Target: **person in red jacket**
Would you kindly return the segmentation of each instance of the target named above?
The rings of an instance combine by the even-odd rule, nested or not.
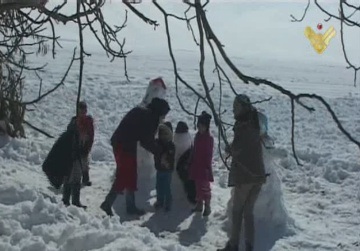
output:
[[[87,106],[86,102],[82,101],[78,105],[78,114],[72,118],[69,124],[67,129],[69,130],[73,129],[77,129],[80,133],[83,145],[82,150],[83,148],[82,155],[84,160],[82,174],[82,184],[86,186],[91,186],[92,182],[90,181],[89,172],[89,155],[93,145],[94,139],[94,125],[93,118],[87,114]]]
[[[209,131],[210,123],[211,119],[211,115],[203,111],[201,115],[199,116],[197,125],[198,131],[195,137],[190,167],[189,169],[190,173],[190,179],[194,180],[196,189],[196,199],[197,203],[195,208],[192,210],[195,212],[202,212],[205,202],[205,208],[203,214],[206,217],[210,215],[211,211],[210,203],[211,197],[211,188],[210,183],[214,181],[213,177],[212,168],[213,149],[214,145],[214,140],[212,136]]]
[[[157,98],[153,98],[150,104],[145,107],[138,106],[130,110],[121,121],[111,138],[111,143],[117,167],[116,168],[116,176],[111,189],[100,207],[108,215],[113,216],[112,207],[118,193],[126,192],[126,209],[128,214],[142,215],[146,212],[136,207],[135,200],[135,191],[137,191],[137,143],[140,142],[141,146],[153,154],[158,153],[158,147],[155,142],[155,135],[160,121],[164,119],[167,114],[170,110],[168,103],[163,99]]]

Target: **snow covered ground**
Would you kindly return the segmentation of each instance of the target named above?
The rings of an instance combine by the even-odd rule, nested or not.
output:
[[[171,213],[154,213],[151,207],[154,196],[153,164],[145,161],[148,156],[144,152],[140,157],[142,181],[137,199],[149,212],[139,219],[128,218],[124,212],[122,195],[116,200],[115,210],[120,217],[106,218],[98,207],[109,190],[115,166],[109,141],[111,135],[124,114],[141,101],[149,80],[162,75],[169,89],[167,96],[172,109],[167,119],[175,125],[181,119],[192,125],[194,119],[182,112],[175,97],[173,70],[169,59],[163,25],[155,31],[129,13],[129,23],[125,31],[128,49],[135,50],[128,59],[128,69],[131,82],[125,81],[122,61],[109,62],[92,37],[87,37],[85,50],[93,56],[86,59],[83,98],[88,102],[89,112],[95,118],[96,130],[90,173],[94,185],[82,189],[82,202],[89,206],[87,212],[74,207],[65,208],[61,203],[61,194],[51,189],[42,172],[41,165],[54,142],[27,127],[27,139],[1,139],[0,158],[0,251],[85,250],[214,250],[226,243],[228,222],[227,214],[230,191],[226,186],[227,172],[217,152],[214,157],[213,214],[206,220],[197,215],[190,214],[190,205],[178,202]],[[257,205],[257,251],[270,250],[360,250],[360,166],[359,149],[342,135],[325,109],[318,102],[308,101],[317,110],[312,113],[296,107],[296,147],[302,166],[297,166],[291,154],[291,124],[289,99],[267,88],[248,86],[236,81],[238,92],[245,92],[255,100],[272,96],[272,101],[256,106],[268,113],[270,133],[276,140],[276,148],[265,156],[268,167],[275,172],[264,189],[272,193],[263,193]],[[291,23],[289,15],[301,16],[306,2],[295,3],[271,1],[244,2],[228,1],[222,4],[217,1],[209,5],[209,18],[230,56],[244,73],[269,79],[294,91],[322,94],[333,107],[345,127],[356,139],[360,140],[360,88],[353,88],[353,72],[346,70],[338,35],[323,55],[316,55],[303,34],[306,25],[314,26],[324,18],[313,6],[303,23]],[[78,72],[75,66],[63,87],[37,105],[36,110],[26,114],[28,120],[56,137],[63,131],[75,111]],[[175,50],[181,74],[197,89],[200,85],[198,74],[198,54],[184,23],[172,22],[177,32],[172,33]],[[74,27],[58,25],[59,33],[64,34],[63,47],[43,74],[44,88],[50,88],[60,80],[70,61],[77,38]],[[351,31],[348,44],[352,59],[360,61],[360,32]],[[105,9],[106,17],[113,22],[122,22],[123,6],[114,2]],[[28,76],[25,96],[26,101],[36,97],[38,90],[36,77]],[[228,122],[232,120],[231,107],[233,95],[229,88],[224,87],[224,107],[229,107],[225,117]],[[145,3],[137,6],[162,24],[162,17],[152,5]],[[193,108],[196,98],[188,91],[181,87],[181,97],[188,108]],[[181,12],[184,8],[182,4],[166,3],[167,9]],[[209,82],[216,79],[210,66],[207,75]],[[38,66],[45,58],[30,58]],[[212,133],[217,137],[216,126],[212,123]],[[331,5],[336,11],[337,5]]]

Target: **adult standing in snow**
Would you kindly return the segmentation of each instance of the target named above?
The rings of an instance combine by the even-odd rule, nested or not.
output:
[[[72,118],[67,128],[69,130],[73,130],[77,128],[83,132],[84,138],[83,137],[84,143],[82,157],[83,161],[82,184],[86,186],[91,186],[92,182],[90,181],[89,170],[89,155],[93,145],[94,139],[94,125],[93,118],[87,114],[87,106],[86,102],[82,101],[78,105],[78,114]]]
[[[135,200],[135,192],[137,188],[137,143],[140,142],[141,146],[153,154],[156,153],[158,148],[155,142],[155,135],[160,121],[164,119],[170,109],[168,103],[163,99],[157,98],[153,98],[150,104],[145,107],[138,106],[129,111],[122,120],[112,136],[111,141],[116,162],[117,167],[115,180],[110,191],[101,205],[101,209],[105,211],[108,215],[112,216],[113,213],[111,208],[117,196],[117,194],[126,191],[126,209],[128,214],[142,215],[146,212],[136,207]]]
[[[262,187],[266,180],[265,170],[263,161],[259,122],[257,110],[252,105],[248,96],[242,94],[235,97],[233,107],[234,117],[236,121],[234,127],[234,139],[228,151],[232,158],[231,169],[230,169],[228,187],[234,187],[234,198],[232,212],[232,222],[230,239],[223,249],[218,249],[218,251],[238,251],[243,217],[244,218],[245,238],[246,251],[252,251],[254,246],[254,234],[255,236],[253,208]]]

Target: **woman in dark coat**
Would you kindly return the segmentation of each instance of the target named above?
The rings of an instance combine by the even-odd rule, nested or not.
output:
[[[147,150],[153,154],[158,150],[155,141],[155,136],[159,123],[166,115],[169,112],[170,108],[168,104],[164,99],[154,98],[146,108],[142,107],[136,107],[129,111],[122,120],[112,136],[111,141],[117,167],[116,170],[116,177],[111,189],[104,202],[99,207],[112,217],[113,213],[111,208],[117,196],[117,194],[126,191],[126,208],[128,214],[132,214],[141,215],[145,213],[143,210],[137,208],[135,204],[135,191],[137,191],[137,141]]]
[[[86,148],[84,144],[84,136],[77,126],[73,128],[70,128],[60,135],[59,139],[55,143],[49,153],[42,166],[43,170],[47,176],[51,184],[58,190],[63,184],[63,202],[66,206],[70,206],[70,198],[73,205],[79,207],[86,208],[86,206],[82,205],[80,201],[80,196],[82,172],[84,169],[85,162],[83,156]]]

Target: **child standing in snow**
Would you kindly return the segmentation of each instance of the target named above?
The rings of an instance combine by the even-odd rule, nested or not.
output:
[[[205,202],[205,208],[203,214],[206,218],[211,212],[210,202],[211,198],[211,190],[210,183],[214,181],[213,176],[212,170],[212,166],[213,150],[214,140],[212,136],[209,131],[210,123],[211,119],[211,115],[203,111],[201,115],[199,116],[197,124],[198,131],[195,137],[194,141],[194,145],[190,167],[190,178],[195,181],[196,191],[196,199],[197,203],[195,208],[192,210],[195,212],[202,212]]]
[[[66,206],[70,206],[70,196],[72,200],[72,204],[78,207],[86,208],[86,206],[82,205],[80,201],[81,180],[84,172],[88,172],[88,162],[89,154],[91,150],[93,144],[94,136],[94,131],[93,120],[91,116],[87,115],[87,107],[86,103],[82,101],[78,105],[78,113],[76,117],[74,117],[68,126],[67,131],[73,132],[72,147],[72,162],[73,160],[71,171],[68,176],[66,176],[64,180],[63,193],[63,202]]]
[[[82,166],[83,164],[82,173],[82,184],[85,186],[91,186],[92,182],[90,181],[89,172],[89,162],[90,152],[92,148],[94,140],[94,124],[92,116],[87,114],[87,106],[86,102],[82,101],[78,103],[78,115],[73,117],[68,125],[67,130],[79,130],[81,133],[82,139],[81,137],[81,142],[83,146],[82,157]]]
[[[170,211],[172,202],[171,185],[172,174],[174,169],[174,165],[175,147],[173,141],[173,135],[171,123],[167,122],[160,125],[158,131],[158,139],[155,140],[160,149],[159,153],[154,155],[155,167],[157,171],[156,178],[156,184],[157,200],[154,206],[157,209],[164,207],[165,211]]]

